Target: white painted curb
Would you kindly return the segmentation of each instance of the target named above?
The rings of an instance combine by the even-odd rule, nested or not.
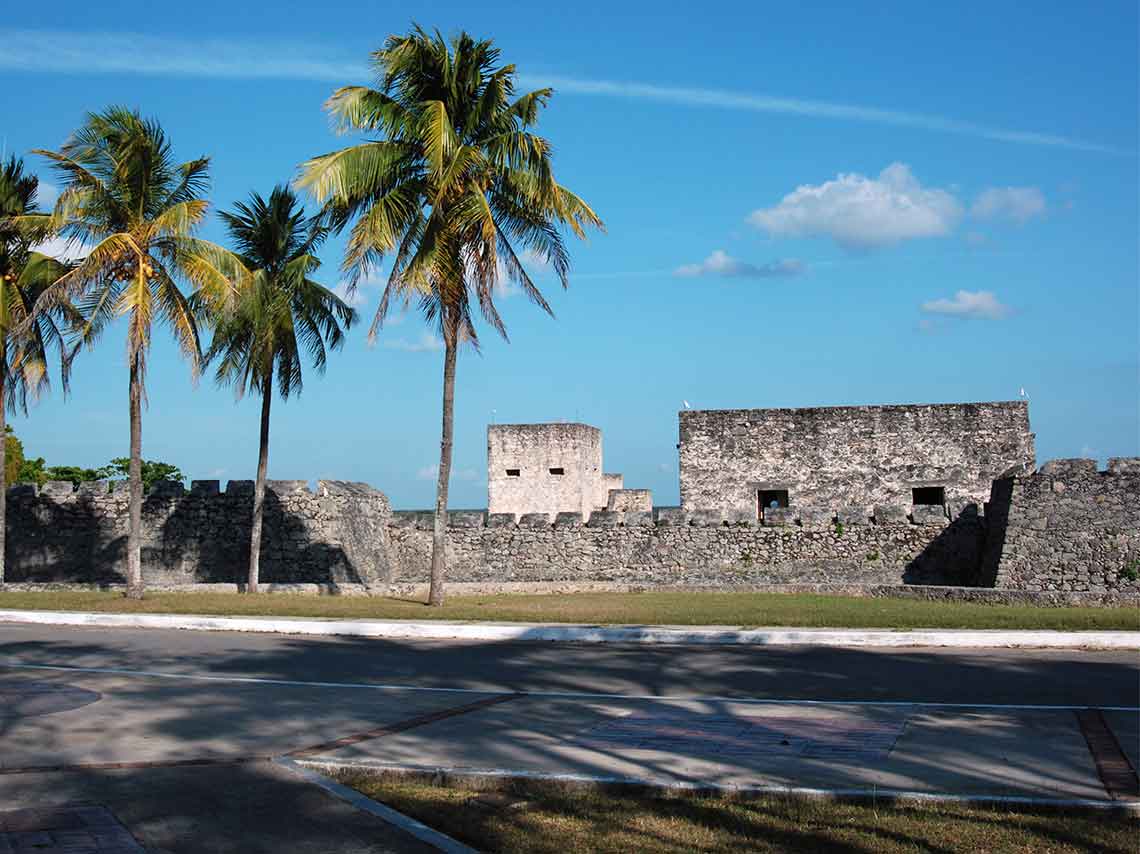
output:
[[[374,800],[317,772],[312,768],[285,757],[278,757],[272,761],[320,787],[333,796],[360,810],[367,812],[400,829],[419,840],[446,854],[480,854],[477,850],[398,811]]]
[[[0,622],[27,624],[122,628],[150,628],[271,633],[325,636],[351,636],[391,639],[436,639],[482,641],[534,641],[592,643],[614,643],[861,647],[1047,648],[1117,649],[1140,650],[1140,631],[960,630],[919,629],[915,630],[775,628],[744,629],[730,626],[632,626],[430,621],[338,620],[291,618],[221,617],[191,615],[64,612],[28,610],[0,610]]]

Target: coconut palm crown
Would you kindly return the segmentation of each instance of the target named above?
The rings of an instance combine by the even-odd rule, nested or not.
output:
[[[60,304],[52,311],[36,313],[34,307],[43,291],[67,271],[66,265],[36,250],[32,234],[17,225],[21,217],[37,214],[38,178],[23,172],[23,162],[13,157],[0,166],[0,585],[5,577],[6,460],[7,444],[4,440],[7,412],[27,411],[27,403],[42,394],[49,384],[48,349],[57,348],[60,355],[62,385],[67,388],[69,363],[63,331],[76,317],[67,303]]]
[[[451,450],[451,417],[456,349],[463,340],[478,345],[473,316],[476,310],[504,338],[507,332],[494,303],[495,286],[504,275],[549,314],[551,309],[519,259],[524,250],[543,260],[564,286],[568,285],[569,259],[561,228],[584,238],[587,227],[601,227],[601,220],[582,199],[554,179],[550,143],[533,130],[553,91],[547,88],[516,95],[514,65],[500,64],[500,53],[490,42],[461,33],[450,40],[416,27],[407,35],[392,35],[372,57],[379,88],[355,86],[338,89],[325,105],[342,130],[364,133],[365,141],[303,163],[299,184],[328,206],[334,228],[352,224],[343,264],[353,286],[389,255],[393,264],[369,334],[376,335],[394,301],[418,300],[428,322],[438,327],[445,347],[443,425],[432,566],[431,604],[442,603],[443,544]]]
[[[302,388],[302,352],[307,353],[319,373],[326,366],[326,348],[339,348],[357,313],[334,293],[308,277],[320,264],[314,253],[329,233],[318,217],[308,217],[292,191],[286,187],[276,187],[267,200],[254,192],[247,203],[237,203],[234,211],[222,213],[233,245],[250,274],[243,282],[232,311],[213,318],[214,336],[205,360],[217,359],[216,380],[233,385],[239,396],[251,389],[262,395],[259,453],[252,520],[247,592],[258,593],[260,551],[269,442],[270,411],[275,381],[283,399]]]
[[[145,367],[155,319],[169,327],[196,375],[202,358],[194,308],[177,283],[183,279],[195,291],[199,305],[213,311],[228,310],[236,284],[245,273],[235,255],[193,235],[207,213],[208,158],[202,157],[179,164],[173,157],[170,144],[159,123],[120,106],[92,114],[58,151],[36,151],[48,159],[64,186],[52,213],[19,218],[26,229],[57,234],[85,250],[84,256],[37,300],[37,310],[48,310],[72,301],[84,317],[75,332],[74,347],[93,346],[114,319],[125,319],[130,393],[130,520],[127,551],[127,595],[141,598],[143,591],[141,567],[141,408],[145,393]]]

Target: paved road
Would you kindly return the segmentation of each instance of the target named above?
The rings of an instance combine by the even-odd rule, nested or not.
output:
[[[813,647],[734,647],[388,641],[354,638],[319,638],[166,630],[116,630],[0,624],[0,662],[301,681],[383,684],[482,691],[569,692],[634,695],[965,703],[1048,705],[1135,706],[1140,704],[1140,659],[1135,651],[884,649],[832,649]]]
[[[293,753],[321,760],[617,776],[754,785],[841,787],[1108,799],[1075,708],[1139,706],[1140,666],[1135,652],[635,646],[511,643],[407,642],[151,630],[111,630],[0,624],[0,809],[81,803],[103,804],[153,852],[366,852],[423,850],[421,843],[270,764],[268,758]],[[1099,714],[1137,764],[1137,715],[1107,708]]]

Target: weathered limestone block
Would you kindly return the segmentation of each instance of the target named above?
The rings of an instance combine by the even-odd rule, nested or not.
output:
[[[912,518],[915,524],[920,525],[945,525],[949,524],[949,520],[945,510],[942,506],[934,505],[917,505],[912,508]]]
[[[400,529],[414,529],[417,525],[418,513],[413,511],[395,511],[390,524],[394,527]]]
[[[33,483],[19,483],[8,487],[7,492],[8,499],[27,497],[35,497],[38,493],[37,485]]]
[[[607,510],[616,512],[631,511],[649,511],[653,510],[652,497],[652,491],[648,489],[610,489],[608,497]]]
[[[586,526],[596,528],[611,528],[618,527],[623,520],[624,512],[606,511],[593,511],[590,516]]]
[[[583,524],[583,517],[581,513],[577,512],[564,511],[558,513],[555,519],[555,527],[562,528],[570,528],[581,527]]]
[[[876,524],[881,525],[904,525],[909,523],[906,510],[902,507],[897,505],[885,505],[875,507],[874,512],[874,519]]]
[[[799,508],[799,515],[801,526],[806,529],[815,530],[829,529],[833,526],[835,518],[835,512],[829,507],[808,506]]]
[[[309,487],[308,482],[303,480],[266,480],[266,491],[271,492],[277,495],[288,495],[298,493],[309,493]]]
[[[795,509],[789,507],[787,508],[768,508],[764,510],[763,527],[787,527],[795,525],[796,515]]]
[[[724,513],[724,522],[730,526],[755,527],[758,521],[754,512],[742,510],[730,510]]]
[[[111,482],[107,479],[92,481],[85,481],[80,483],[77,492],[80,496],[105,496],[109,494],[111,490]]]
[[[706,509],[702,510],[694,510],[690,515],[690,524],[695,527],[719,527],[723,525],[725,520],[723,511],[718,509]]]
[[[624,515],[623,523],[625,527],[650,527],[654,525],[653,513],[650,511],[627,511]]]
[[[253,480],[230,480],[227,485],[226,494],[235,496],[253,495],[255,484]]]
[[[220,480],[192,480],[190,489],[191,495],[198,496],[215,496],[220,494]]]
[[[1109,459],[1107,465],[1107,472],[1111,474],[1120,475],[1140,475],[1140,457],[1115,457]]]
[[[1089,459],[1072,458],[1051,460],[1040,467],[1040,474],[1046,475],[1058,478],[1090,476],[1097,473],[1097,461]]]
[[[524,513],[519,518],[519,528],[528,529],[549,530],[552,523],[550,514],[546,513]]]
[[[185,488],[182,481],[170,480],[159,480],[154,483],[147,494],[152,497],[169,498],[181,498],[185,493]]]
[[[488,513],[486,521],[486,528],[512,528],[517,527],[517,516],[513,513]]]
[[[688,515],[682,508],[656,508],[653,512],[654,518],[658,526],[673,527],[686,526],[688,523]]]
[[[485,527],[485,519],[483,511],[451,511],[448,515],[449,526],[455,528],[464,528],[473,529]]]
[[[46,481],[40,489],[40,495],[56,498],[62,498],[71,496],[74,492],[74,487],[71,481]]]
[[[844,525],[845,527],[866,525],[870,524],[870,516],[866,507],[860,506],[845,506],[838,510],[836,515],[838,523]]]
[[[415,527],[419,530],[434,530],[435,520],[435,514],[431,511],[417,511],[415,514]]]

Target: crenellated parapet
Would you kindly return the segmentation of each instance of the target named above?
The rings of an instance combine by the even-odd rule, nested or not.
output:
[[[983,584],[1005,589],[1061,591],[1137,590],[1140,582],[1140,458],[1111,458],[1103,471],[1090,459],[1063,459],[1048,461],[1034,474],[1001,478],[994,482],[987,513],[989,532],[981,578]]]

